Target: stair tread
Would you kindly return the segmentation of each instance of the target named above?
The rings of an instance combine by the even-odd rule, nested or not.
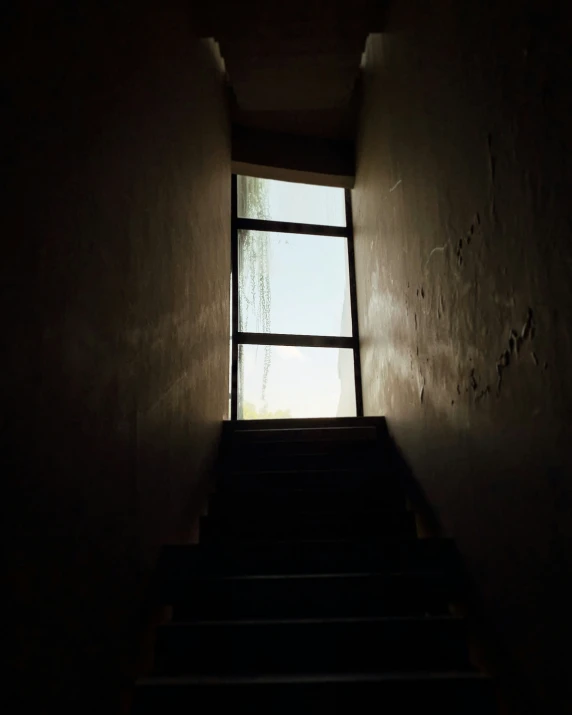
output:
[[[323,455],[327,456],[343,454],[350,456],[355,459],[356,455],[379,456],[380,447],[377,442],[370,437],[366,439],[359,439],[337,438],[313,440],[300,435],[294,436],[289,440],[283,439],[278,439],[276,434],[274,439],[261,439],[257,442],[237,440],[235,435],[228,455],[229,459],[244,458],[258,459],[262,457],[273,456]]]
[[[491,678],[486,674],[473,670],[451,670],[447,671],[410,671],[372,672],[309,674],[285,674],[237,675],[204,676],[190,675],[166,676],[156,675],[138,679],[138,686],[150,684],[185,684],[189,683],[222,685],[227,684],[247,684],[270,683],[282,684],[293,683],[341,683],[432,680],[464,680],[490,682]]]
[[[456,616],[448,615],[431,616],[370,616],[306,618],[296,618],[292,619],[280,618],[252,619],[204,620],[193,622],[180,621],[167,623],[160,626],[161,629],[209,627],[233,627],[242,628],[251,626],[256,627],[273,626],[280,625],[288,628],[298,625],[349,624],[373,624],[402,623],[407,624],[424,623],[464,623],[464,619]]]
[[[431,572],[414,570],[408,571],[381,571],[315,573],[307,573],[249,574],[209,575],[205,576],[201,575],[192,577],[193,583],[197,584],[206,583],[244,582],[275,581],[293,581],[342,580],[354,579],[373,578],[387,580],[398,578],[425,577],[429,575],[441,575],[440,571]]]
[[[358,507],[352,508],[351,506],[345,511],[337,512],[331,509],[320,511],[306,510],[305,505],[301,504],[299,509],[282,510],[278,509],[264,512],[254,511],[248,514],[248,520],[260,523],[273,522],[277,520],[291,522],[294,516],[296,520],[321,521],[333,521],[344,522],[364,519],[368,520],[377,519],[386,520],[392,523],[404,518],[408,519],[411,512],[404,509],[383,509],[374,504],[367,510]],[[215,513],[211,513],[201,518],[222,523],[240,523],[245,521],[244,513],[237,514]]]
[[[260,429],[274,429],[285,428],[289,429],[298,428],[305,429],[338,426],[375,426],[382,434],[387,432],[386,420],[382,417],[346,417],[324,418],[295,418],[225,421],[223,424],[224,431],[232,434],[241,431],[248,431]]]
[[[379,469],[379,457],[378,452],[372,449],[364,454],[360,451],[348,450],[344,446],[345,450],[333,451],[311,451],[293,450],[280,452],[262,451],[257,455],[245,450],[241,452],[236,451],[221,464],[222,468],[228,470],[229,463],[233,464],[232,471],[243,471],[247,469],[251,469],[271,471],[273,467],[279,467],[293,471],[326,470],[336,470],[343,467],[347,471],[360,471],[366,468],[370,471]],[[361,457],[358,468],[356,468],[356,454]]]
[[[487,715],[496,711],[494,685],[489,677],[470,671],[450,670],[438,672],[367,672],[301,674],[297,673],[262,675],[189,676],[152,678],[141,681],[135,691],[133,714],[138,715],[182,715],[192,710],[200,715],[210,713],[218,707],[223,708],[243,709],[252,715],[290,715],[295,712],[299,715],[340,715],[353,712],[377,714],[381,707],[385,715],[402,715],[404,711],[420,711],[437,715]]]

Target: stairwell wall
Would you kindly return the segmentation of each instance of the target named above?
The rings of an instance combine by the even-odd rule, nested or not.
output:
[[[142,598],[161,543],[188,540],[228,403],[230,232],[230,132],[222,67],[214,44],[194,37],[189,6],[182,3],[80,3],[33,2],[13,8],[8,18],[6,77],[10,108],[7,134],[9,185],[2,263],[4,358],[0,379],[3,411],[2,442],[3,503],[8,507],[6,555],[9,585],[11,638],[5,647],[25,692],[37,696],[47,712],[56,704],[81,704],[81,711],[114,712],[120,686],[131,679],[143,613]]]
[[[572,483],[571,444],[572,265],[570,239],[572,71],[569,41],[570,16],[563,2],[404,1],[390,4],[385,33],[370,37],[364,61],[364,93],[357,152],[357,172],[353,203],[365,414],[387,416],[389,428],[448,533],[454,537],[490,611],[492,621],[549,712],[565,712],[571,699],[565,675],[569,670]]]

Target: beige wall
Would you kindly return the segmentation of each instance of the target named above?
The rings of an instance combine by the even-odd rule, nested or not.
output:
[[[564,712],[570,628],[571,501],[572,283],[570,236],[571,138],[569,125],[572,91],[567,18],[555,14],[556,3],[427,2],[408,0],[392,4],[384,34],[370,37],[364,66],[364,101],[358,141],[354,217],[365,414],[382,414],[449,534],[454,536],[505,640],[529,680],[547,701],[544,712]]]
[[[131,676],[148,577],[162,542],[188,539],[228,401],[230,230],[230,132],[221,67],[212,44],[194,38],[188,8],[174,3],[104,5],[90,2],[76,6],[42,2],[13,12],[8,60],[10,204],[2,263],[7,358],[0,377],[4,413],[2,439],[4,502],[9,508],[8,542],[4,543],[10,583],[12,640],[5,646],[28,694],[34,694],[46,708],[81,702],[81,711],[114,712],[118,684]]]

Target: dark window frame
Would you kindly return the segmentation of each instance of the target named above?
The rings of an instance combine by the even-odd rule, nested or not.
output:
[[[349,348],[353,350],[356,405],[356,416],[363,417],[363,401],[361,377],[360,348],[357,309],[353,223],[350,189],[345,191],[346,225],[342,227],[244,218],[238,218],[238,176],[233,173],[231,187],[231,249],[232,295],[231,337],[232,341],[231,390],[231,420],[238,420],[238,366],[239,344],[283,346],[337,348]],[[292,233],[347,238],[351,317],[352,321],[352,337],[263,333],[249,333],[239,331],[238,250],[238,235],[240,230],[257,230],[267,232]]]

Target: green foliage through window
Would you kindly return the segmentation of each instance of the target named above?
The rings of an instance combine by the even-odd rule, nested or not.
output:
[[[292,416],[290,410],[277,410],[273,412],[264,408],[259,411],[251,402],[243,402],[243,419],[247,420],[260,419],[274,419],[291,418]]]

